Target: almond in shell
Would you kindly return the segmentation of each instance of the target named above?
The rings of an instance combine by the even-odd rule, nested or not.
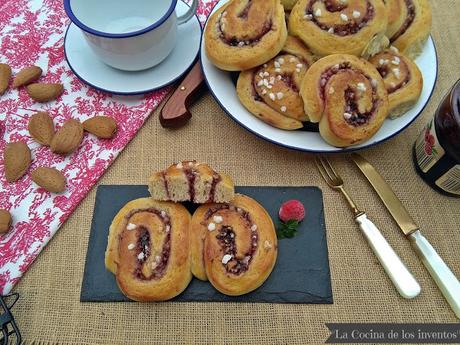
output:
[[[42,73],[42,69],[40,67],[36,66],[30,66],[23,69],[16,75],[14,80],[13,83],[13,88],[17,88],[24,85],[27,85],[37,80],[41,77]]]
[[[30,135],[39,143],[46,146],[50,146],[53,137],[55,132],[54,127],[53,121],[47,112],[39,112],[33,115],[32,115],[29,121],[28,128]]]
[[[39,167],[31,173],[31,177],[34,182],[41,187],[50,192],[57,193],[64,192],[66,185],[66,179],[64,175],[58,170],[54,168],[44,167]]]
[[[0,95],[3,95],[6,90],[7,90],[11,76],[11,69],[9,65],[2,63],[0,63]]]
[[[52,139],[50,147],[52,152],[65,155],[70,153],[77,149],[82,140],[83,136],[83,128],[82,124],[78,121],[74,119],[68,119],[63,125],[55,134]]]
[[[12,222],[12,218],[10,213],[6,210],[2,209],[0,209],[0,234],[4,234],[7,233],[10,227]]]
[[[84,130],[100,138],[107,139],[112,138],[115,134],[117,130],[117,125],[116,121],[112,118],[107,116],[96,116],[83,122],[83,126]]]
[[[8,182],[13,182],[17,180],[23,176],[29,168],[31,161],[31,152],[28,146],[23,142],[20,141],[7,144],[5,148],[4,155],[4,164],[5,176]]]
[[[62,84],[54,83],[34,83],[27,86],[27,91],[30,97],[34,100],[42,103],[50,101],[55,99],[59,97],[63,93],[64,89]]]

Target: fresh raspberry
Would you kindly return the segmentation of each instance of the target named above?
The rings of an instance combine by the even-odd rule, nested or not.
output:
[[[284,202],[281,206],[279,212],[279,217],[283,222],[287,222],[291,220],[295,220],[299,221],[299,222],[303,220],[305,216],[305,209],[303,205],[300,201],[296,200],[291,200]]]

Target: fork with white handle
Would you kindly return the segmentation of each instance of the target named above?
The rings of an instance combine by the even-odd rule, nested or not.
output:
[[[420,286],[408,269],[372,221],[368,219],[366,213],[359,210],[351,198],[345,190],[343,180],[335,171],[327,158],[318,155],[315,159],[316,165],[320,173],[328,185],[332,188],[341,192],[352,210],[354,214],[355,220],[358,224],[374,253],[398,291],[402,297],[409,299],[416,297],[421,291]]]

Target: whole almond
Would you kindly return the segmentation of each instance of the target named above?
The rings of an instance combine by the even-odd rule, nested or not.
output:
[[[8,182],[13,182],[17,180],[23,176],[29,168],[31,161],[31,153],[29,147],[23,142],[20,141],[7,144],[5,148],[4,155],[4,163],[5,175]]]
[[[50,192],[57,193],[64,192],[66,184],[66,179],[64,175],[58,170],[54,168],[43,167],[39,167],[31,173],[31,177],[34,182],[41,187]]]
[[[107,116],[96,116],[83,122],[83,128],[88,132],[95,135],[100,138],[107,139],[112,138],[115,134],[117,130],[117,125],[116,121],[112,118]]]
[[[12,222],[12,218],[10,213],[6,210],[2,209],[0,209],[0,234],[4,234],[7,233],[10,227]]]
[[[52,152],[60,154],[68,154],[76,150],[82,140],[83,136],[83,128],[82,124],[78,121],[74,119],[68,119],[64,124],[55,134],[52,139],[50,147]]]
[[[13,83],[13,88],[17,88],[24,85],[27,85],[39,79],[42,74],[42,70],[40,67],[36,66],[30,66],[23,69],[16,75],[14,80]]]
[[[10,66],[6,64],[0,63],[0,95],[3,95],[6,90],[7,90],[11,76],[11,70]]]
[[[32,115],[29,121],[28,128],[30,135],[39,143],[46,146],[50,146],[53,137],[55,132],[54,127],[53,121],[47,112],[39,112],[33,115]]]
[[[30,97],[35,101],[44,103],[55,99],[59,97],[63,93],[64,89],[62,84],[52,83],[47,84],[43,83],[35,83],[27,86],[27,91]]]

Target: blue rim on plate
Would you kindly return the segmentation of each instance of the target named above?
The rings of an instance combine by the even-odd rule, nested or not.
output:
[[[159,86],[150,89],[142,90],[131,92],[123,92],[105,89],[95,85],[89,82],[79,75],[69,61],[65,47],[65,43],[67,39],[67,35],[70,28],[70,26],[74,23],[70,23],[66,30],[64,41],[64,52],[66,61],[69,67],[77,78],[81,80],[84,83],[93,88],[110,94],[128,96],[140,95],[159,90],[175,82],[183,77],[190,69],[194,65],[198,58],[200,54],[201,48],[201,43],[203,28],[196,13],[195,14],[196,19],[199,24],[201,37],[200,40],[200,46],[195,57],[189,65],[184,71],[184,72],[172,79],[166,82]],[[187,3],[183,2],[186,6],[190,7]]]
[[[430,34],[430,37],[434,48],[436,59],[436,66],[435,81],[430,92],[430,94],[425,103],[417,115],[415,115],[413,119],[404,126],[392,134],[382,140],[371,143],[364,147],[358,147],[336,148],[336,150],[316,150],[301,148],[278,142],[255,131],[256,130],[251,129],[233,115],[230,110],[225,107],[221,102],[211,87],[206,74],[204,71],[202,59],[200,59],[200,64],[203,71],[204,79],[209,90],[215,100],[224,111],[228,115],[239,125],[251,133],[262,139],[278,146],[297,151],[303,152],[327,154],[348,153],[368,149],[391,139],[400,133],[412,124],[417,119],[427,106],[433,94],[435,88],[439,70],[438,65],[438,55],[435,42]],[[219,4],[219,0],[212,8],[203,28],[206,28],[209,18],[214,11],[215,7]],[[204,33],[202,35],[200,43],[200,55],[205,54],[202,50]]]
[[[175,9],[178,0],[173,0],[168,10],[161,18],[151,25],[143,29],[131,32],[118,34],[109,33],[96,30],[91,28],[87,26],[78,19],[73,12],[70,3],[73,0],[64,0],[64,8],[66,13],[73,23],[77,26],[84,31],[96,36],[108,38],[127,38],[136,36],[141,35],[156,28],[165,22],[171,15]]]

